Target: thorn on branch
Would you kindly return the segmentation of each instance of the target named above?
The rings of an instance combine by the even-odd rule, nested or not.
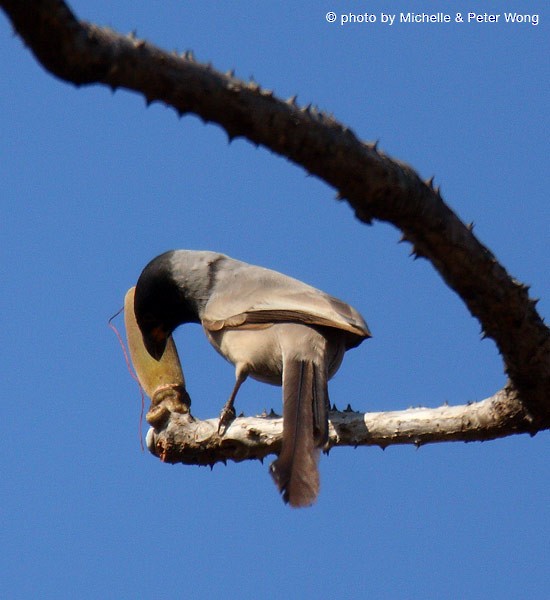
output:
[[[425,258],[425,256],[414,244],[409,255],[410,256],[412,256],[413,260],[416,260],[420,258]]]
[[[373,222],[371,214],[365,207],[360,207],[355,209],[355,216],[363,223],[367,225],[372,225]]]
[[[235,133],[231,132],[226,129],[225,130],[228,140],[228,144],[230,144],[238,137]]]
[[[406,235],[405,233],[402,233],[397,243],[400,244],[406,242],[410,241],[409,240]]]

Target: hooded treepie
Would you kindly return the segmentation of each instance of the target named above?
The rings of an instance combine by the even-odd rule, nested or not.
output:
[[[300,281],[271,270],[251,265],[211,251],[174,250],[165,253],[152,260],[142,272],[136,286],[134,305],[136,319],[148,352],[158,360],[163,355],[168,336],[182,323],[200,323],[213,347],[236,367],[236,384],[220,416],[220,430],[234,417],[233,403],[240,386],[249,377],[283,387],[283,436],[281,453],[269,468],[285,502],[297,507],[311,505],[317,498],[319,487],[318,461],[320,449],[327,443],[329,402],[327,382],[339,368],[345,351],[358,345],[371,334],[361,315],[349,305]]]

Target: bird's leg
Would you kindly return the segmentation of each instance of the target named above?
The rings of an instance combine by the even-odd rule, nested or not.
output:
[[[242,384],[247,379],[247,373],[237,371],[237,377],[235,385],[229,398],[223,407],[220,414],[219,421],[218,432],[221,436],[227,427],[236,417],[236,413],[234,407],[235,398]]]

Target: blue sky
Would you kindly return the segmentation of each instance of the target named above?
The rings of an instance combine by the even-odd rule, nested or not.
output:
[[[545,598],[550,584],[549,433],[484,443],[334,450],[321,461],[322,491],[316,506],[295,512],[282,504],[264,465],[254,462],[204,468],[165,465],[139,448],[140,396],[107,323],[149,259],[169,248],[212,249],[295,276],[353,304],[365,317],[375,337],[349,353],[330,387],[332,402],[367,411],[482,400],[506,382],[494,343],[480,340],[479,325],[426,261],[412,261],[395,228],[379,223],[365,228],[326,185],[285,160],[240,140],[228,145],[224,131],[190,116],[178,121],[174,111],[156,103],[150,107],[136,94],[97,87],[76,89],[46,74],[16,37],[3,13],[0,17],[0,135],[2,314],[1,376],[4,400],[1,470],[0,577],[5,598],[332,598]],[[531,285],[542,315],[550,315],[548,167],[549,8],[546,2],[498,2],[493,10],[540,14],[540,25],[472,24],[328,24],[325,13],[469,12],[490,10],[485,2],[387,1],[216,2],[74,0],[71,4],[81,18],[144,37],[165,49],[194,50],[197,59],[255,80],[284,98],[298,93],[298,102],[316,104],[394,157],[409,163],[424,177],[435,175],[444,197],[515,277]],[[198,326],[186,326],[176,336],[196,415],[215,417],[233,386],[233,369],[210,348]],[[249,415],[280,406],[280,389],[248,381],[239,394],[238,408]]]

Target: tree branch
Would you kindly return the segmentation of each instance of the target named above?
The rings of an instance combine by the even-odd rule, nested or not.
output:
[[[18,32],[44,67],[57,76],[77,85],[97,83],[116,89],[120,87],[141,93],[148,103],[160,101],[175,108],[180,115],[191,112],[224,128],[230,139],[242,136],[288,158],[338,190],[338,197],[347,200],[359,219],[366,223],[376,219],[391,223],[403,231],[403,239],[413,244],[413,254],[429,259],[445,281],[463,300],[471,313],[480,321],[484,335],[494,339],[503,358],[510,381],[506,398],[520,400],[531,419],[530,432],[550,427],[550,332],[536,310],[536,301],[529,298],[527,287],[514,280],[472,233],[472,227],[464,225],[447,205],[430,181],[424,183],[410,167],[383,154],[374,145],[361,142],[352,131],[313,107],[298,107],[294,99],[282,101],[253,82],[244,82],[195,62],[190,53],[180,57],[161,50],[144,41],[79,21],[62,0],[0,0],[0,4]]]
[[[463,406],[442,406],[438,408],[411,408],[407,410],[361,414],[350,409],[343,411],[330,411],[330,429],[327,450],[335,446],[378,446],[384,449],[389,445],[404,444],[413,444],[418,447],[428,443],[456,441],[486,441],[514,434],[531,432],[532,425],[514,392],[505,388],[493,396],[482,401]],[[169,406],[166,402],[166,397],[148,413],[147,419],[154,427],[147,433],[147,444],[150,451],[165,462],[206,465],[232,460],[237,462],[249,459],[262,459],[267,455],[279,452],[282,439],[282,417],[273,414],[256,417],[240,417],[234,420],[221,437],[218,432],[218,419],[198,420],[192,417],[186,406],[177,403],[172,395]]]

